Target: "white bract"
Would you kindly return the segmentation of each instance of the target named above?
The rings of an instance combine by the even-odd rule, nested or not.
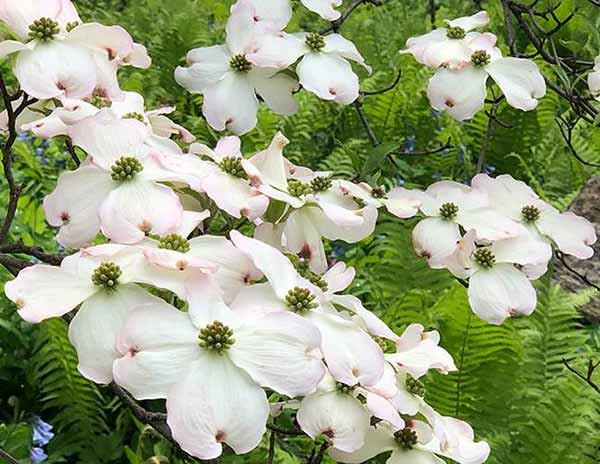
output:
[[[211,459],[221,455],[223,442],[227,444],[238,454],[247,453],[258,445],[266,429],[266,423],[269,413],[269,403],[262,386],[291,397],[309,394],[315,390],[325,371],[319,351],[320,332],[309,322],[294,314],[286,312],[268,314],[255,320],[241,320],[221,302],[215,301],[209,306],[203,301],[205,294],[191,295],[189,313],[184,313],[163,302],[143,307],[132,313],[119,337],[117,345],[122,357],[114,363],[115,379],[138,399],[167,398],[168,423],[175,439],[185,451],[202,459]]]
[[[5,0],[0,5],[0,18],[16,35],[21,41],[9,40],[0,43],[0,56],[18,53],[13,71],[23,90],[34,98],[47,99],[62,97],[83,98],[94,94],[113,99],[123,98],[116,75],[119,67],[127,64],[142,68],[149,68],[150,60],[144,47],[133,42],[131,37],[121,26],[106,26],[96,23],[83,23],[70,0]]]

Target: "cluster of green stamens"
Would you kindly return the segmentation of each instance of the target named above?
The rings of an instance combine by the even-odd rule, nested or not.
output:
[[[298,197],[309,194],[313,192],[313,190],[310,184],[305,184],[295,179],[289,179],[288,182],[288,192],[293,196]]]
[[[418,438],[416,432],[407,427],[394,433],[394,439],[403,449],[408,450],[412,449],[418,442]]]
[[[521,211],[522,217],[525,222],[533,223],[538,221],[540,218],[541,214],[540,210],[536,207],[532,205],[528,205],[528,206],[523,207]]]
[[[52,19],[47,17],[43,17],[36,20],[29,26],[29,38],[32,40],[36,40],[47,41],[52,39],[56,35],[60,33],[60,28],[58,22]]]
[[[318,305],[315,301],[315,296],[306,288],[296,287],[289,291],[285,298],[288,309],[294,312],[301,313],[314,309],[318,307]]]
[[[418,396],[422,398],[425,396],[425,388],[423,383],[418,380],[408,376],[406,379],[406,387],[409,393]]]
[[[311,181],[310,186],[314,192],[321,192],[329,190],[332,186],[332,176],[317,176]]]
[[[377,187],[372,188],[371,193],[372,197],[381,199],[386,197],[387,193],[385,187],[381,186]]]
[[[219,321],[215,321],[202,329],[201,328],[198,338],[200,347],[216,353],[220,354],[228,350],[234,344],[235,340],[233,337],[233,330]]]
[[[314,52],[318,52],[325,47],[325,42],[324,37],[317,33],[311,33],[307,35],[305,41],[306,45]]]
[[[71,21],[73,22],[68,22],[66,25],[66,31],[69,32],[70,32],[80,24],[78,21]]]
[[[453,27],[449,27],[447,30],[446,34],[448,38],[453,39],[461,39],[465,38],[466,34],[466,31],[462,28],[457,26]]]
[[[239,157],[228,156],[223,158],[221,162],[218,164],[220,169],[226,173],[232,176],[243,179],[247,179],[247,175],[242,165],[242,159]]]
[[[91,279],[94,285],[98,286],[106,290],[114,290],[118,284],[118,280],[122,274],[121,268],[118,265],[111,262],[104,262],[97,267],[92,274]]]
[[[141,114],[136,112],[132,112],[125,114],[123,117],[123,119],[133,119],[137,120],[141,122],[144,122],[144,115]]]
[[[137,158],[131,157],[123,156],[114,163],[111,168],[111,176],[114,181],[118,182],[122,182],[131,180],[144,169],[141,163]]]
[[[474,52],[471,56],[471,61],[475,67],[481,67],[486,65],[490,63],[491,57],[485,50],[479,50]]]
[[[396,347],[394,343],[390,340],[381,337],[375,336],[373,336],[374,341],[378,344],[384,353],[393,353],[396,351]]]
[[[291,254],[286,255],[290,260],[300,275],[311,282],[314,285],[320,288],[325,293],[328,289],[328,285],[327,281],[323,279],[320,275],[311,271],[307,263],[299,258],[297,255]]]
[[[232,57],[229,62],[230,67],[237,72],[243,73],[247,73],[252,69],[252,65],[246,58],[243,54],[239,54]]]
[[[453,203],[449,202],[445,203],[440,207],[439,212],[441,217],[446,220],[451,220],[455,218],[459,210],[458,206]]]
[[[183,253],[187,253],[190,249],[190,245],[188,240],[177,234],[170,234],[161,238],[159,242],[159,248],[164,249],[171,250]]]
[[[352,393],[355,387],[351,386],[339,382],[337,383],[336,384],[336,388],[339,392],[344,394],[348,394]]]
[[[359,207],[359,208],[363,208],[367,206],[367,204],[363,199],[356,197],[354,197],[353,200]]]
[[[496,258],[489,248],[479,248],[474,252],[473,257],[474,261],[481,266],[488,269],[493,267],[495,263]]]
[[[111,107],[112,103],[110,100],[104,97],[96,95],[93,96],[88,99],[88,102],[97,108],[100,109],[104,108]]]

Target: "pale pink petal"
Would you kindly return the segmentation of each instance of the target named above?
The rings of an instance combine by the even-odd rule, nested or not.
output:
[[[485,67],[487,72],[498,85],[504,94],[509,105],[515,108],[525,111],[530,111],[536,108],[538,103],[538,99],[544,96],[546,92],[546,86],[545,81],[537,65],[533,61],[526,59],[510,57],[498,59],[493,61]]]
[[[133,306],[119,334],[114,348],[119,353],[113,368],[115,381],[130,392],[136,399],[146,399],[165,398],[171,386],[184,379],[192,363],[201,357],[202,353],[198,341],[198,329],[191,323],[189,315],[156,298],[154,302]]]
[[[458,225],[451,221],[440,218],[426,218],[418,223],[414,229],[412,235],[414,248],[416,253],[427,260],[430,267],[437,269],[445,267],[444,260],[452,254],[456,250],[457,245],[461,238]]]
[[[53,226],[61,228],[56,240],[64,246],[78,248],[92,242],[100,230],[99,210],[105,199],[116,186],[108,173],[92,165],[84,165],[74,171],[65,171],[60,176],[55,190],[49,195],[44,198],[43,205],[47,221]]]
[[[303,431],[313,439],[321,435],[325,436],[335,448],[349,452],[356,450],[362,447],[369,428],[369,414],[360,401],[351,395],[335,391],[324,393],[318,392],[305,397],[302,401],[296,417]]]
[[[268,107],[277,114],[289,115],[296,113],[299,107],[297,103],[292,94],[300,88],[297,80],[283,73],[272,75],[259,74],[259,70],[252,70],[250,75],[257,94],[260,95]]]
[[[252,63],[263,68],[272,68],[283,69],[292,65],[303,55],[309,51],[304,41],[305,35],[290,34],[277,31],[272,34],[266,34],[259,37],[256,46],[256,50],[245,57]]]
[[[495,240],[499,240],[517,236],[522,232],[522,226],[499,212],[490,208],[486,207],[467,210],[459,210],[455,221],[459,224],[466,230],[475,230],[477,234],[477,239]]]
[[[20,316],[28,322],[37,323],[49,318],[62,316],[72,310],[79,304],[97,291],[91,280],[83,280],[61,268],[40,264],[23,269],[14,280],[5,283],[4,288],[5,296],[16,304]]]
[[[254,156],[249,160],[256,168],[261,181],[279,189],[287,192],[287,172],[285,164],[285,160],[283,153],[284,148],[289,144],[289,140],[280,132],[277,132],[267,148]]]
[[[468,291],[470,307],[480,318],[489,323],[499,325],[508,317],[520,315],[529,315],[535,310],[537,299],[535,290],[530,282],[524,274],[510,264],[496,264],[491,270],[482,270],[475,273],[470,278]]]
[[[363,446],[353,452],[346,452],[336,447],[329,450],[329,455],[337,462],[343,463],[360,464],[364,463],[378,455],[398,448],[393,436],[394,431],[390,426],[384,423],[381,423],[369,428],[365,437],[365,441]]]
[[[516,237],[493,242],[490,249],[495,258],[497,263],[505,263],[518,264],[522,266],[543,264],[547,263],[551,260],[553,255],[551,246],[544,241],[526,232]]]
[[[348,60],[354,61],[366,68],[369,73],[371,72],[371,68],[366,63],[364,59],[354,44],[354,43],[337,33],[327,35],[324,37],[325,47],[322,49],[323,53],[329,53],[336,54]]]
[[[310,210],[317,210],[317,208],[302,208],[292,212],[285,224],[284,232],[287,251],[296,254],[300,254],[309,261],[310,270],[319,274],[324,273],[328,267],[328,261],[322,241],[321,233],[317,227]]]
[[[100,209],[100,215],[102,231],[107,237],[118,243],[134,244],[140,241],[149,233],[160,235],[165,235],[179,227],[183,210],[179,198],[169,187],[140,179],[134,179],[123,183],[109,194]]]
[[[162,301],[136,285],[120,285],[116,291],[110,292],[100,291],[86,300],[74,317],[69,325],[69,339],[77,351],[78,359],[78,369],[82,375],[96,383],[107,384],[113,380],[112,370],[114,361],[121,356],[116,347],[116,338],[131,310],[141,305],[159,302]]]
[[[310,322],[290,312],[275,312],[258,319],[248,322],[234,332],[235,342],[231,348],[229,355],[234,364],[247,372],[258,384],[290,397],[304,396],[315,391],[325,372],[320,353],[321,337],[318,329]]]
[[[286,311],[287,309],[285,302],[274,291],[270,283],[261,283],[242,288],[238,293],[236,297],[230,304],[230,308],[243,319],[250,320],[259,319],[270,313],[277,312]]]
[[[460,67],[471,60],[472,50],[463,40],[457,40],[449,39],[426,48],[423,54],[423,60],[426,65],[434,68],[438,68],[442,66],[455,69]]]
[[[152,65],[152,61],[145,46],[138,43],[134,43],[131,50],[127,55],[120,57],[119,64],[124,65],[130,65],[137,68],[142,69],[147,69]]]
[[[335,293],[345,290],[353,281],[356,274],[355,269],[346,265],[345,263],[340,261],[330,268],[322,277],[328,283],[328,292]]]
[[[315,94],[320,98],[326,100],[332,100],[345,105],[350,104],[358,98],[359,90],[359,80],[348,61],[335,55],[311,52],[305,55],[296,68],[300,83],[306,90]]]
[[[471,16],[458,18],[453,20],[444,20],[450,27],[459,27],[467,31],[473,30],[473,29],[485,26],[489,23],[489,14],[485,11],[481,11]]]
[[[329,21],[333,21],[337,19],[341,16],[340,12],[333,9],[342,5],[342,0],[301,0],[304,6],[308,9],[320,15],[324,19]]]
[[[0,57],[5,57],[11,54],[22,51],[31,49],[30,47],[20,42],[13,40],[7,40],[0,42]]]
[[[595,244],[597,239],[594,225],[584,218],[576,215],[571,212],[557,214],[542,214],[538,226],[539,231],[543,234],[551,238],[562,252],[576,257],[580,259],[587,259],[593,257],[594,251],[591,245]]]
[[[370,333],[376,336],[396,341],[399,337],[376,315],[372,312],[366,309],[358,298],[353,295],[335,295],[331,298],[333,303],[347,309],[357,316],[360,324],[362,326]]]
[[[404,421],[398,412],[388,400],[379,395],[371,393],[367,393],[366,402],[367,407],[372,415],[389,423],[396,430],[403,429],[405,425]]]
[[[209,86],[214,84],[221,80],[230,69],[229,61],[231,57],[226,47],[222,45],[199,48],[191,50],[187,55],[187,61],[190,67],[177,67],[175,71],[175,79],[179,85],[194,93],[201,93]]]
[[[97,23],[84,23],[77,26],[69,32],[65,40],[72,43],[85,46],[95,51],[99,51],[103,53],[109,61],[128,56],[133,50],[133,40],[128,32],[120,26],[107,26]]]
[[[289,1],[285,0],[250,0],[250,2],[254,8],[255,15],[253,19],[257,24],[265,23],[273,27],[278,30],[283,30],[292,17],[292,9]]]
[[[167,400],[167,421],[175,439],[184,451],[204,460],[216,458],[222,453],[222,443],[226,443],[238,454],[244,454],[258,446],[266,429],[266,424],[269,414],[269,404],[264,391],[255,384],[246,373],[237,367],[225,356],[217,356],[207,353],[191,364],[188,376],[170,390]],[[211,379],[210,383],[206,381],[208,375]]]
[[[459,71],[454,71],[446,69],[439,69],[430,80],[427,93],[433,108],[439,111],[447,111],[450,116],[460,121],[472,118],[478,112],[483,109],[487,91],[486,85],[487,73],[482,69],[478,69],[468,65]]]

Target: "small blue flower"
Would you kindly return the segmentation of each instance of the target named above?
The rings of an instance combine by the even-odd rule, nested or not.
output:
[[[35,151],[36,155],[40,156],[44,154],[45,151],[44,148],[40,147],[36,147],[38,148],[35,148]]]
[[[66,159],[58,159],[55,161],[55,165],[56,167],[64,169],[66,166]]]
[[[335,258],[339,258],[343,256],[344,255],[346,250],[343,247],[339,246],[335,246],[332,251],[334,252],[332,253]]]
[[[44,139],[40,144],[41,147],[45,149],[49,147],[50,145],[50,141],[48,139]]]
[[[47,460],[48,456],[44,451],[42,448],[37,447],[33,447],[30,452],[30,458],[31,464],[39,464]]]
[[[405,184],[405,180],[402,178],[397,176],[395,184],[398,187],[400,187],[404,185]]]
[[[492,174],[496,171],[496,167],[492,165],[485,165],[484,170],[486,174]]]
[[[410,135],[406,138],[405,147],[406,147],[406,151],[410,153],[414,152],[415,146],[415,135]]]
[[[45,422],[39,417],[35,416],[32,422],[33,428],[33,444],[37,446],[44,446],[54,437],[54,433],[52,433],[52,425]]]

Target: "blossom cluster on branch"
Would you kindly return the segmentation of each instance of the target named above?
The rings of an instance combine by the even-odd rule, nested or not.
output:
[[[224,443],[237,453],[248,453],[259,445],[270,421],[292,408],[300,431],[313,439],[324,439],[333,460],[355,464],[393,450],[389,463],[443,463],[442,456],[463,464],[482,464],[491,452],[486,442],[476,441],[471,427],[459,419],[442,416],[427,404],[421,378],[432,369],[446,374],[457,369],[451,355],[439,346],[440,334],[415,323],[398,335],[349,291],[356,271],[342,262],[329,262],[323,240],[358,242],[372,235],[381,209],[398,218],[422,217],[413,234],[415,250],[434,269],[447,269],[467,286],[473,312],[494,325],[511,316],[533,312],[537,298],[531,282],[545,273],[554,247],[581,259],[590,258],[596,235],[586,219],[560,212],[540,199],[527,185],[508,176],[477,175],[469,186],[449,181],[436,182],[424,191],[361,184],[292,164],[283,154],[290,141],[279,132],[265,149],[253,155],[243,154],[238,136],[223,136],[215,147],[193,142],[193,135],[167,117],[174,108],[145,109],[142,95],[120,91],[116,72],[121,65],[150,66],[146,51],[121,27],[82,23],[70,0],[7,0],[0,2],[0,17],[20,40],[0,43],[3,54],[17,53],[13,69],[23,92],[37,100],[19,115],[16,126],[42,137],[66,137],[87,156],[75,170],[61,173],[54,191],[43,200],[47,223],[57,228],[57,242],[73,252],[58,267],[40,263],[23,269],[4,289],[24,320],[36,323],[73,312],[68,337],[77,351],[81,374],[99,384],[117,383],[138,400],[164,399],[171,435],[184,451],[203,460],[220,456]],[[176,80],[188,90],[204,95],[204,117],[213,128],[242,134],[255,127],[259,98],[277,113],[290,114],[297,108],[291,93],[302,89],[342,104],[352,103],[359,95],[359,80],[349,61],[367,66],[354,45],[339,34],[284,33],[293,12],[287,0],[239,0],[231,9],[225,45],[192,50],[188,55],[189,66],[175,69]],[[532,61],[500,57],[495,36],[468,31],[488,23],[484,12],[449,22],[449,27],[409,41],[409,49],[416,59],[437,69],[429,90],[433,106],[463,120],[483,108],[488,74],[499,84],[511,106],[530,111],[544,92],[543,80]],[[304,5],[332,21],[340,17],[329,2],[303,0]],[[231,224],[227,236],[206,234],[207,223],[220,214]],[[15,125],[9,109],[3,114],[7,128]]]

